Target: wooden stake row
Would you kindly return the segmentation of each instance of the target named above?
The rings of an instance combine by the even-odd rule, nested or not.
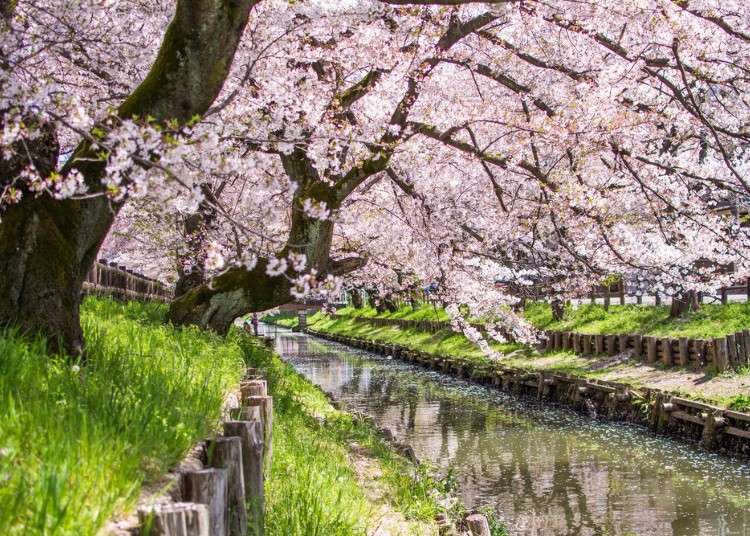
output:
[[[750,331],[746,330],[715,339],[663,338],[638,335],[593,335],[568,332],[546,332],[545,351],[568,350],[581,355],[607,354],[614,355],[624,352],[631,352],[634,358],[652,364],[659,362],[665,365],[701,368],[712,366],[718,371],[740,368],[750,364]]]
[[[141,536],[264,536],[264,479],[270,465],[272,426],[272,397],[268,396],[266,381],[260,378],[255,370],[248,370],[249,378],[240,384],[241,405],[233,412],[237,419],[224,422],[222,436],[205,441],[204,468],[183,472],[180,478],[181,501],[155,504],[140,508],[138,514]]]

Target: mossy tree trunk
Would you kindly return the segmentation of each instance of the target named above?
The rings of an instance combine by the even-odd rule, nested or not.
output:
[[[247,313],[263,311],[292,301],[290,278],[295,275],[291,270],[286,274],[271,277],[266,273],[268,259],[261,259],[251,271],[241,267],[233,267],[174,300],[170,306],[169,319],[176,324],[197,326],[226,334],[235,318]],[[292,252],[305,254],[307,260],[306,270],[315,269],[321,277],[326,274],[339,275],[358,268],[363,264],[364,259],[353,257],[337,261],[330,259],[334,223],[330,220],[321,220],[307,216],[302,209],[304,199],[324,201],[329,209],[336,210],[342,198],[336,187],[324,183],[303,150],[297,148],[289,155],[279,155],[288,177],[298,185],[292,203],[292,220],[286,244],[278,253],[277,257],[284,257]]]
[[[82,351],[83,339],[78,315],[82,283],[120,207],[103,196],[84,200],[55,201],[46,196],[38,197],[29,194],[4,213],[0,231],[0,324],[14,324],[28,332],[40,333],[48,338],[53,349],[61,348],[76,355]],[[117,110],[119,117],[153,117],[157,121],[175,120],[184,123],[205,112],[218,94],[229,71],[240,38],[255,0],[178,0],[174,18],[166,32],[156,60],[146,78]],[[83,174],[90,192],[102,192],[101,179],[105,172],[105,163],[98,160],[87,142],[82,142],[62,171],[63,175],[76,168]],[[36,148],[38,155],[33,155],[34,160],[44,160],[44,155],[56,152],[52,136],[47,145]],[[0,170],[0,185],[13,177],[13,162],[4,162]]]

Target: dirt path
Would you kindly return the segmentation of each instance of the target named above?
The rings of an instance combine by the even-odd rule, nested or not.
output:
[[[630,359],[630,352],[612,356],[588,358],[563,354],[541,356],[524,361],[526,365],[541,369],[553,369],[562,365],[575,367],[585,374],[590,373],[603,380],[632,383],[639,386],[664,390],[686,392],[711,399],[719,400],[742,394],[750,394],[750,375],[744,374],[707,375],[703,372],[654,366]]]
[[[367,449],[356,443],[351,443],[349,456],[351,465],[355,471],[361,486],[373,507],[373,521],[368,530],[368,536],[436,536],[438,532],[437,525],[433,523],[407,520],[400,512],[396,511],[390,503],[386,486],[381,481],[382,473],[377,460],[371,456]]]

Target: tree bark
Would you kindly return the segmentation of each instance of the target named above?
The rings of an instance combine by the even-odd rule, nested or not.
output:
[[[82,283],[121,205],[110,202],[105,196],[82,200],[56,201],[45,195],[38,197],[28,193],[20,202],[7,210],[0,225],[0,272],[3,276],[0,286],[0,324],[19,325],[24,331],[40,333],[49,339],[52,349],[63,349],[74,354],[82,352],[83,338],[78,315]],[[165,34],[159,53],[147,77],[118,109],[117,115],[124,118],[152,116],[156,121],[174,120],[184,123],[205,112],[218,94],[228,73],[250,10],[257,0],[181,0],[177,2],[175,15]],[[91,192],[101,192],[101,179],[105,172],[105,162],[98,161],[88,142],[83,141],[63,169],[62,174],[78,168]],[[0,182],[12,179],[10,166],[3,166]],[[50,146],[40,148],[41,155],[50,152]]]
[[[361,289],[357,287],[351,290],[350,293],[352,305],[355,309],[360,309],[364,306],[361,293]]]
[[[564,316],[564,305],[562,300],[556,298],[551,301],[551,305],[552,315],[553,320],[558,321],[562,320]]]
[[[251,312],[260,312],[292,301],[290,277],[295,276],[293,272],[272,277],[267,274],[268,259],[261,259],[253,269],[248,271],[243,267],[232,268],[173,301],[170,307],[169,318],[176,325],[196,325],[202,328],[213,330],[220,334],[226,334],[235,318]],[[365,259],[352,258],[341,261],[331,261],[330,256],[334,225],[331,220],[320,220],[306,215],[302,208],[305,198],[325,203],[332,211],[339,207],[341,197],[335,187],[324,183],[302,149],[297,148],[290,154],[279,155],[289,179],[298,185],[293,198],[291,224],[286,244],[276,256],[285,257],[291,252],[305,254],[307,270],[315,269],[320,277],[330,273],[336,275],[359,268]]]
[[[685,292],[680,295],[673,298],[670,310],[670,318],[678,318],[683,316],[689,312],[694,312],[699,310],[700,306],[697,291],[691,290]]]
[[[199,286],[207,281],[205,267],[208,251],[208,232],[214,228],[216,219],[218,215],[214,202],[221,189],[216,193],[209,184],[201,184],[201,190],[205,198],[200,204],[197,212],[184,218],[183,229],[185,248],[178,256],[178,272],[179,276],[175,286],[174,297],[180,297],[190,290]]]

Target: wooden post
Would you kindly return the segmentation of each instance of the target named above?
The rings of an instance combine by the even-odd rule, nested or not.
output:
[[[619,296],[620,300],[620,305],[625,305],[626,301],[625,296],[625,285],[624,281],[621,281],[620,284]]]
[[[742,341],[743,355],[741,359],[742,363],[746,364],[750,364],[750,330],[744,330],[740,333],[742,333]]]
[[[638,293],[636,297],[636,303],[639,305],[643,304],[642,303],[642,294]]]
[[[592,347],[591,342],[591,336],[587,334],[586,334],[581,335],[581,336],[583,344],[583,354],[586,356],[590,356],[591,354]]]
[[[264,459],[264,467],[269,470],[272,457],[272,439],[273,417],[273,400],[271,396],[252,396],[247,399],[248,406],[259,406],[261,409],[261,420],[263,424]]]
[[[552,351],[554,346],[554,336],[553,332],[549,331],[545,332],[547,337],[546,339],[545,346],[545,351]]]
[[[642,349],[642,335],[637,334],[633,336],[633,341],[634,351],[633,356],[637,359],[641,359],[643,354]]]
[[[715,360],[715,364],[717,371],[721,372],[729,369],[727,342],[727,338],[718,338],[714,340],[714,346],[715,350],[714,354]]]
[[[562,344],[562,349],[566,350],[570,349],[571,334],[567,332],[563,332],[562,334],[561,332]]]
[[[267,384],[266,380],[260,379],[254,379],[241,382],[240,386],[242,402],[252,396],[267,396]]]
[[[245,505],[245,499],[246,495],[244,483],[241,439],[237,437],[220,437],[207,443],[208,466],[227,470],[228,499],[227,518],[226,523],[229,536],[246,536],[248,527],[247,513]]]
[[[594,336],[595,348],[595,352],[596,354],[600,354],[604,352],[604,340],[603,335],[596,335]]]
[[[260,420],[254,421],[228,421],[224,423],[224,432],[226,436],[239,437],[241,442],[242,453],[243,475],[245,494],[249,507],[248,517],[249,521],[249,534],[253,536],[262,536],[264,523],[263,513],[264,509],[264,495],[263,426]]]
[[[582,350],[581,341],[581,335],[577,333],[573,333],[572,336],[572,344],[573,352],[577,354],[581,354]]]
[[[197,471],[191,471],[183,474],[185,501],[204,504],[208,507],[209,527],[209,535],[214,536],[225,536],[227,532],[226,520],[228,485],[228,472],[224,469],[209,468]]]
[[[727,291],[726,287],[722,287],[720,290],[721,302],[723,305],[727,304]]]
[[[731,334],[726,336],[728,355],[728,360],[731,367],[733,367],[737,365],[739,361],[738,358],[737,347],[735,335]]]
[[[647,355],[646,363],[652,364],[656,362],[657,358],[657,339],[654,337],[646,337]]]
[[[554,350],[558,350],[562,348],[562,333],[560,332],[555,332],[554,335]]]
[[[662,360],[663,364],[668,366],[672,365],[673,361],[672,354],[672,340],[668,338],[664,338],[660,340],[662,349]]]
[[[617,353],[615,345],[615,341],[616,339],[615,335],[607,335],[606,339],[607,347],[607,353],[611,356],[616,354]]]
[[[590,294],[590,302],[591,304],[595,304],[595,295],[593,291],[593,289]],[[750,277],[749,279],[748,288],[750,289]],[[748,296],[750,296],[750,290],[748,292]]]
[[[724,418],[721,416],[721,412],[717,412],[715,413],[710,411],[705,414],[704,427],[700,443],[702,447],[711,450],[715,450],[718,445],[719,434],[722,428],[725,424]]]
[[[483,514],[475,513],[466,517],[466,523],[471,536],[491,536],[489,524],[487,518]]]
[[[658,292],[654,294],[655,298],[655,304],[656,306],[660,306],[661,304],[661,298]]]
[[[619,347],[619,352],[623,352],[627,351],[628,347],[628,342],[629,336],[627,335],[619,335],[618,339]]]
[[[209,517],[208,508],[203,504],[178,502],[174,503],[170,502],[153,505],[138,509],[139,531],[140,536],[210,536],[209,529]]]
[[[687,366],[689,362],[688,339],[684,337],[678,339],[678,362],[680,366]]]

